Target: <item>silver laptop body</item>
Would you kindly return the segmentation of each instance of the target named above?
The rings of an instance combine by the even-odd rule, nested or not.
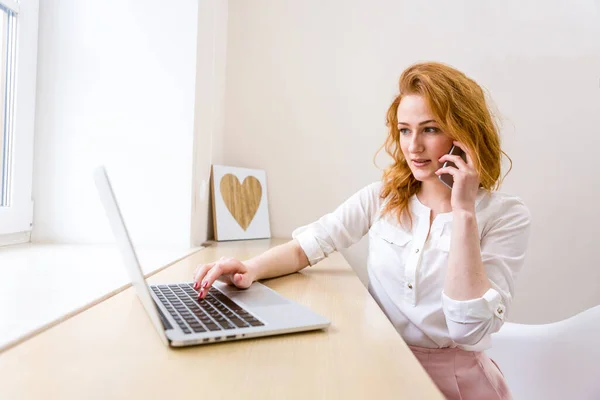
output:
[[[171,283],[162,285],[148,285],[143,274],[134,248],[131,241],[107,173],[105,167],[100,167],[93,173],[97,188],[126,267],[141,303],[164,343],[173,347],[178,347],[304,331],[322,329],[330,326],[330,321],[307,308],[283,297],[271,289],[257,282],[253,283],[249,289],[241,290],[219,281],[215,282],[207,297],[199,302],[192,282]]]

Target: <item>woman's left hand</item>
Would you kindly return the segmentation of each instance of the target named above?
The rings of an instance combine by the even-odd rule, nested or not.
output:
[[[480,179],[477,171],[473,168],[470,153],[462,143],[454,141],[454,145],[461,148],[466,153],[467,163],[459,156],[446,154],[439,159],[440,162],[450,161],[454,163],[457,167],[448,166],[437,170],[436,173],[438,176],[442,174],[451,174],[454,179],[451,196],[451,205],[453,211],[461,211],[475,212],[475,202],[480,184]]]

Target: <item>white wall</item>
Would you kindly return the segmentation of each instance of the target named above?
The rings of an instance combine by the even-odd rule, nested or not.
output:
[[[92,181],[93,167],[103,163],[107,165],[133,237],[137,243],[189,246],[192,203],[192,179],[198,9],[198,0],[182,0],[167,2],[156,0],[101,1],[85,0],[47,0],[40,3],[38,78],[34,178],[34,223],[32,240],[40,242],[84,243],[112,242],[112,237]]]
[[[197,54],[195,122],[194,162],[193,191],[194,198],[192,216],[192,243],[198,246],[213,236],[212,222],[210,211],[209,188],[211,164],[220,164],[223,156],[223,138],[222,134],[224,122],[226,63],[227,37],[228,0],[204,0],[199,2],[199,12]]]
[[[266,169],[268,177],[272,231],[275,236],[289,236],[295,227],[310,222],[329,211],[362,186],[381,177],[371,158],[385,138],[384,114],[396,90],[396,82],[403,68],[418,60],[437,60],[452,64],[488,88],[504,118],[503,137],[505,149],[512,157],[515,165],[502,190],[521,196],[531,208],[534,222],[528,262],[520,277],[512,320],[536,323],[560,319],[600,302],[600,251],[598,230],[600,215],[595,209],[599,196],[596,149],[600,148],[600,3],[592,0],[564,1],[511,0],[503,2],[441,1],[410,1],[230,0],[229,18],[223,164]],[[365,242],[345,254],[363,277]]]

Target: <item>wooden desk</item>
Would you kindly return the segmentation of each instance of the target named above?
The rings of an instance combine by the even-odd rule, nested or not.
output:
[[[184,348],[175,350],[164,346],[143,310],[132,287],[23,343],[0,354],[0,399],[150,399],[187,398],[234,399],[363,399],[444,399],[437,389],[341,255],[336,254],[314,267],[310,267],[296,274],[263,282],[285,296],[309,307],[333,321],[328,331],[319,331]],[[224,255],[245,259],[283,241],[256,241],[218,243],[196,253],[149,278],[152,283],[174,282],[190,280],[196,264],[214,260]]]

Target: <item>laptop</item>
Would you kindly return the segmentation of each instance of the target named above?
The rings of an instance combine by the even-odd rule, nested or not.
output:
[[[313,330],[326,329],[330,324],[329,320],[305,307],[282,296],[268,287],[257,282],[253,283],[250,288],[242,290],[217,280],[206,297],[199,301],[192,282],[168,283],[149,286],[145,279],[105,168],[100,166],[94,173],[94,179],[103,205],[133,285],[144,309],[162,340],[167,346],[176,347],[188,346]]]

